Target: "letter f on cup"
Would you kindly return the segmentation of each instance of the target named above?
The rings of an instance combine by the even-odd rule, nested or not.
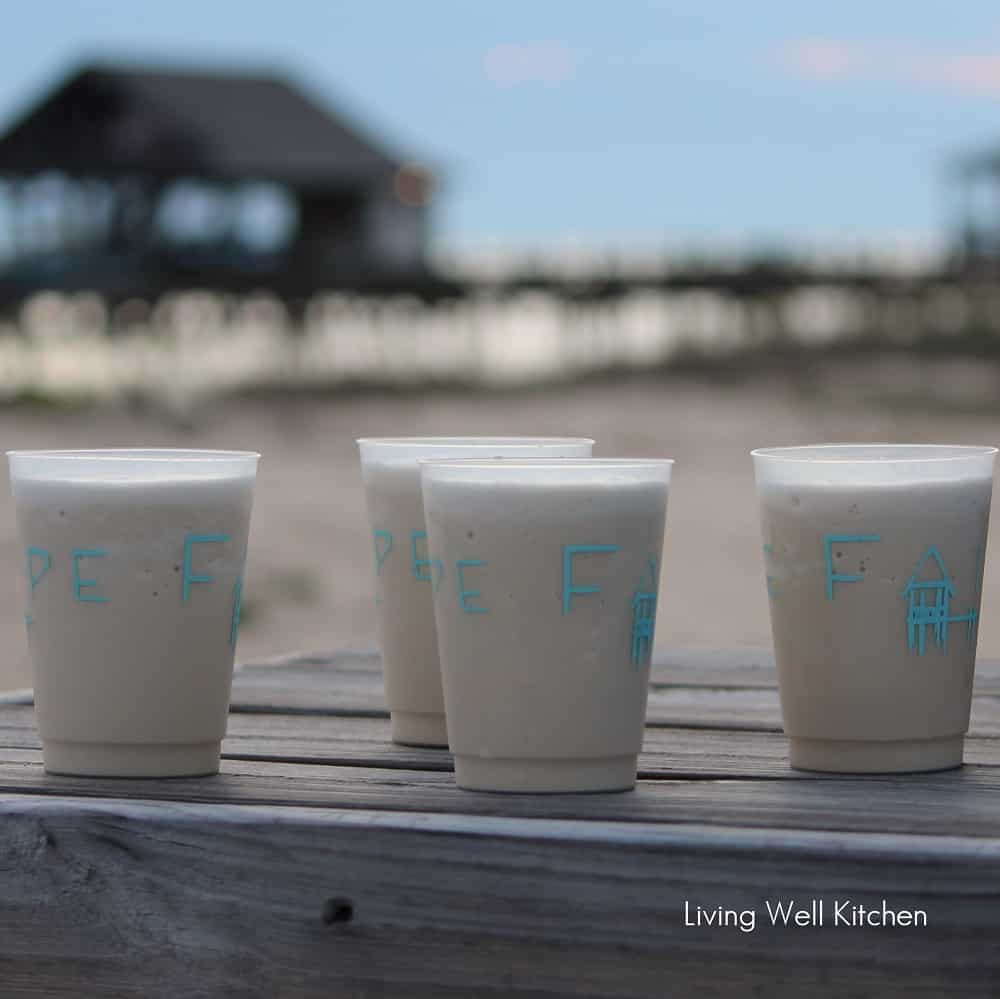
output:
[[[827,599],[834,600],[834,584],[859,582],[863,580],[863,575],[838,573],[834,571],[832,545],[844,543],[880,542],[880,535],[850,535],[826,534],[823,540]]]
[[[572,595],[596,593],[600,591],[600,587],[595,584],[575,584],[572,577],[572,559],[575,555],[585,553],[613,553],[619,550],[618,545],[563,545],[562,601],[562,610],[563,616],[569,614]]]

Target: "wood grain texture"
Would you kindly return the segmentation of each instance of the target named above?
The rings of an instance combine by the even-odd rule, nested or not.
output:
[[[44,774],[39,751],[7,749],[0,764],[0,792],[208,803],[323,808],[387,810],[533,818],[703,824],[733,827],[948,835],[957,831],[968,837],[995,837],[1000,826],[1000,768],[969,766],[949,773],[916,776],[803,779],[794,780],[748,777],[732,779],[644,779],[633,791],[619,794],[539,795],[477,793],[459,790],[449,772],[350,766],[323,766],[285,762],[227,760],[216,777],[161,780],[71,778]]]
[[[229,759],[379,767],[452,772],[452,756],[445,751],[397,745],[391,743],[388,719],[333,715],[288,715],[268,713],[231,715],[222,754]],[[775,777],[804,780],[830,779],[789,768],[787,740],[777,733],[686,727],[648,727],[638,768],[642,777],[714,778],[719,777]],[[4,749],[40,749],[32,707],[0,707],[0,758]],[[970,764],[1000,767],[1000,739],[971,737],[966,742],[965,760]]]
[[[771,651],[758,649],[668,651],[658,656],[651,669],[648,720],[650,724],[675,725],[691,721],[709,726],[742,725],[751,730],[780,730],[780,711],[776,692],[777,684]],[[334,653],[296,654],[241,668],[233,686],[233,712],[279,711],[283,713],[339,713],[382,718],[386,713],[379,659],[376,653],[352,650]],[[976,675],[976,694],[1000,696],[1000,660],[979,660]],[[991,707],[990,720],[1000,735],[1000,703]]]
[[[961,839],[794,833],[777,834],[605,823],[592,824],[356,812],[283,810],[126,802],[64,802],[0,797],[0,884],[8,901],[0,910],[5,996],[215,997],[220,996],[583,996],[602,997],[758,995],[786,999],[821,996],[994,997],[1000,974],[995,932],[1000,846],[979,844],[971,851]],[[765,920],[764,901],[820,897],[877,906],[888,894],[896,905],[927,910],[927,929],[773,928]],[[758,911],[756,932],[685,926],[684,901]],[[351,907],[350,921],[325,923],[321,914],[332,897]]]
[[[782,732],[782,722],[772,657],[767,650],[693,651],[666,654],[653,665],[647,711],[648,727],[684,727],[770,732]],[[336,654],[297,655],[242,669],[233,684],[233,714],[270,712],[283,713],[326,714],[376,718],[387,718],[378,657],[372,653],[348,652]],[[1000,662],[986,659],[977,664],[977,679],[970,730],[973,735],[1000,738]]]
[[[158,996],[405,996],[409,999],[491,996],[923,997],[1000,996],[1000,663],[980,663],[964,769],[933,775],[857,778],[802,774],[789,768],[770,653],[758,649],[669,653],[654,665],[640,783],[633,793],[555,796],[475,794],[456,789],[449,753],[390,744],[377,654],[363,650],[287,656],[238,670],[221,774],[210,779],[92,780],[44,775],[30,695],[0,697],[0,997]],[[773,928],[767,923],[764,899],[818,898],[927,909],[928,928]],[[683,902],[758,911],[756,932],[684,926]],[[351,900],[350,921],[323,922],[333,899]]]

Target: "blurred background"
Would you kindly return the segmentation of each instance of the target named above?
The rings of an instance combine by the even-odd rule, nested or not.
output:
[[[757,445],[857,439],[996,444],[1000,432],[1000,8],[987,1],[906,3],[674,2],[469,4],[454,0],[287,0],[280,4],[192,0],[137,5],[125,0],[40,0],[7,8],[0,68],[0,424],[3,447],[152,446],[257,448],[262,459],[238,657],[373,642],[372,554],[353,439],[363,434],[552,433],[596,436],[600,453],[678,458],[669,522],[657,644],[768,644],[769,630],[749,449]],[[6,488],[0,496],[0,687],[29,683],[18,579],[22,563]],[[1000,540],[988,561],[980,648],[1000,656]]]

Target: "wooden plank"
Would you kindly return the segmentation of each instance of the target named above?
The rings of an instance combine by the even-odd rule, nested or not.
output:
[[[718,689],[683,687],[650,690],[647,708],[647,726],[663,726],[703,728],[724,728],[756,732],[783,732],[779,697],[776,690],[758,689]],[[979,692],[973,697],[969,731],[973,736],[995,738],[1000,737],[1000,698],[985,692]]]
[[[716,688],[692,686],[650,687],[646,723],[650,726],[683,726],[699,728],[733,728],[747,731],[782,732],[780,704],[777,689],[760,687],[740,688]],[[380,684],[374,677],[367,683],[341,687],[340,678],[315,676],[308,685],[293,680],[287,686],[269,685],[250,690],[242,687],[234,692],[233,713],[271,713],[336,714],[376,718],[388,717]],[[1000,697],[978,690],[974,697],[970,732],[982,736],[1000,737]]]
[[[455,788],[448,753],[390,744],[377,656],[362,652],[297,656],[241,669],[234,686],[242,711],[231,716],[222,775],[192,781],[91,780],[46,776],[41,768],[32,710],[21,696],[0,704],[0,806],[0,993],[32,996],[99,994],[130,996],[244,994],[461,996],[638,995],[995,995],[1000,993],[1000,958],[995,944],[1000,838],[1000,685],[996,668],[981,663],[965,769],[936,775],[862,778],[816,777],[789,770],[772,670],[765,658],[736,650],[665,660],[654,672],[640,786],[630,794],[561,796],[473,794]],[[764,898],[803,896],[929,908],[927,930],[825,927],[802,930],[760,926],[754,933],[683,926],[683,903],[762,911]],[[325,925],[316,913],[335,894],[352,898],[357,916],[350,923]]]
[[[689,680],[697,685],[725,686],[728,675],[736,686],[775,686],[773,651],[768,647],[753,646],[705,647],[689,646],[675,648],[659,648],[655,651],[652,672],[654,679],[660,676],[682,683]],[[376,648],[365,648],[290,653],[242,665],[241,669],[252,670],[283,668],[353,669],[381,673],[380,657]],[[977,663],[977,676],[1000,680],[1000,659],[981,657]]]
[[[767,996],[772,999],[839,997],[993,997],[1000,974],[996,927],[1000,842],[845,834],[778,833],[605,823],[587,828],[560,822],[314,810],[203,807],[114,801],[58,802],[21,797],[0,800],[0,956],[5,996],[78,996],[85,981],[87,994],[137,999],[265,995],[293,999],[367,995],[454,999],[469,996]],[[833,905],[844,900],[880,909],[883,898],[894,908],[926,911],[928,927],[884,929],[831,926]],[[827,903],[827,925],[802,929],[768,924],[765,902],[816,899]],[[755,913],[755,931],[685,926],[684,904]],[[323,912],[343,914],[342,921],[324,922]]]
[[[332,711],[364,717],[382,717],[386,711],[382,689],[379,653],[371,649],[306,653],[295,653],[241,666],[234,677],[232,708],[233,712],[279,711],[285,713],[328,713]],[[652,720],[666,724],[672,723],[670,698],[680,688],[709,688],[715,690],[775,690],[777,685],[771,650],[755,648],[722,650],[702,649],[669,650],[658,655],[650,674],[651,706],[661,713]],[[981,659],[977,664],[975,693],[1000,696],[1000,660]],[[0,694],[0,705],[30,703],[32,693],[28,690]],[[758,727],[772,723],[751,718],[750,725]],[[336,689],[331,687],[331,677],[336,677]]]
[[[767,649],[733,650],[686,650],[670,653],[658,660],[651,672],[648,724],[659,725],[737,726],[750,731],[781,731],[773,659]],[[373,650],[348,650],[339,652],[299,653],[241,667],[234,678],[231,710],[235,713],[264,713],[339,714],[360,717],[385,717],[387,712],[383,693],[379,657]],[[976,695],[1000,696],[1000,660],[981,660],[977,666]],[[30,703],[30,690],[0,696],[0,705]],[[977,734],[1000,734],[1000,702],[987,709],[998,724]]]
[[[387,720],[320,718],[320,728],[300,730],[296,718],[269,715],[265,721],[278,722],[280,726],[260,726],[262,719],[234,716],[223,752],[232,759],[296,759],[301,762],[336,763],[451,771],[451,753],[396,745],[390,741]],[[730,730],[651,728],[647,730],[638,766],[641,776],[708,777],[758,776],[815,779],[819,776],[791,769],[788,763],[788,746],[784,734],[743,732]],[[964,755],[967,763],[1000,767],[1000,739],[968,738]]]
[[[647,722],[653,725],[692,725],[712,727],[737,727],[752,731],[781,731],[781,723],[773,661],[768,650],[684,650],[659,660],[651,674]],[[278,660],[241,669],[234,682],[232,711],[239,713],[268,711],[320,714],[334,712],[364,717],[385,717],[386,711],[377,654],[348,652]],[[977,667],[976,695],[1000,695],[1000,661],[982,660]],[[983,708],[983,717],[989,719],[988,727],[976,734],[1000,734],[1000,700]]]
[[[451,772],[452,757],[446,751],[394,745],[390,740],[388,720],[329,715],[317,716],[265,714],[261,715],[238,714],[230,717],[222,754],[229,759],[284,761],[325,765],[347,765]],[[747,776],[815,779],[819,777],[789,768],[787,742],[782,734],[731,730],[654,727],[647,729],[639,765],[640,776],[649,777],[669,776],[706,778]],[[32,708],[0,708],[0,748],[40,749]],[[966,744],[966,763],[1000,766],[1000,739],[968,738]]]
[[[720,648],[689,648],[664,650],[655,656],[651,670],[651,685],[709,687],[719,689],[776,688],[777,682],[772,649],[757,647]],[[982,658],[977,661],[975,679],[976,692],[1000,694],[1000,659]]]
[[[60,796],[124,798],[211,803],[458,813],[509,817],[709,824],[723,826],[838,831],[859,831],[945,835],[961,829],[962,835],[988,837],[1000,830],[1000,773],[996,767],[969,766],[942,774],[790,780],[748,777],[733,779],[645,779],[632,792],[621,794],[561,795],[488,794],[458,790],[450,773],[353,766],[321,766],[286,762],[225,760],[220,774],[209,778],[158,780],[69,778],[44,774],[39,751],[8,749],[0,753],[0,792]]]
[[[753,731],[782,732],[780,705],[777,690],[762,687],[734,688],[700,687],[692,684],[688,686],[651,687],[647,707],[647,726],[725,727]],[[387,718],[380,678],[373,675],[362,680],[354,676],[344,684],[339,674],[334,676],[316,673],[306,678],[268,678],[252,688],[241,684],[234,688],[233,713],[257,713],[262,712],[316,714],[339,714],[360,717]],[[1000,699],[984,693],[975,697],[971,732],[978,735],[1000,736]]]
[[[653,683],[719,687],[776,687],[772,649],[755,646],[721,648],[691,647],[656,649],[650,677]],[[349,669],[377,674],[381,673],[379,652],[373,648],[362,648],[288,654],[241,666],[241,670],[254,671],[292,668],[317,671]],[[977,680],[986,681],[989,689],[1000,689],[1000,659],[983,658],[978,659],[976,671]]]

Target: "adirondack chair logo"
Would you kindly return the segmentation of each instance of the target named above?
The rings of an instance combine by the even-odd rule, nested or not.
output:
[[[948,626],[954,623],[966,622],[968,640],[972,642],[977,616],[976,608],[971,608],[964,614],[951,614],[951,602],[955,595],[955,587],[939,552],[935,546],[930,546],[921,557],[901,593],[901,598],[908,601],[906,619],[908,648],[917,650],[920,655],[924,655],[928,630],[931,632],[935,645],[944,652],[947,648]],[[929,574],[932,578],[921,578]]]
[[[656,558],[650,557],[647,561],[646,568],[639,588],[634,592],[631,604],[633,613],[632,624],[631,657],[632,664],[637,667],[648,661],[651,654],[654,633],[658,578]]]

